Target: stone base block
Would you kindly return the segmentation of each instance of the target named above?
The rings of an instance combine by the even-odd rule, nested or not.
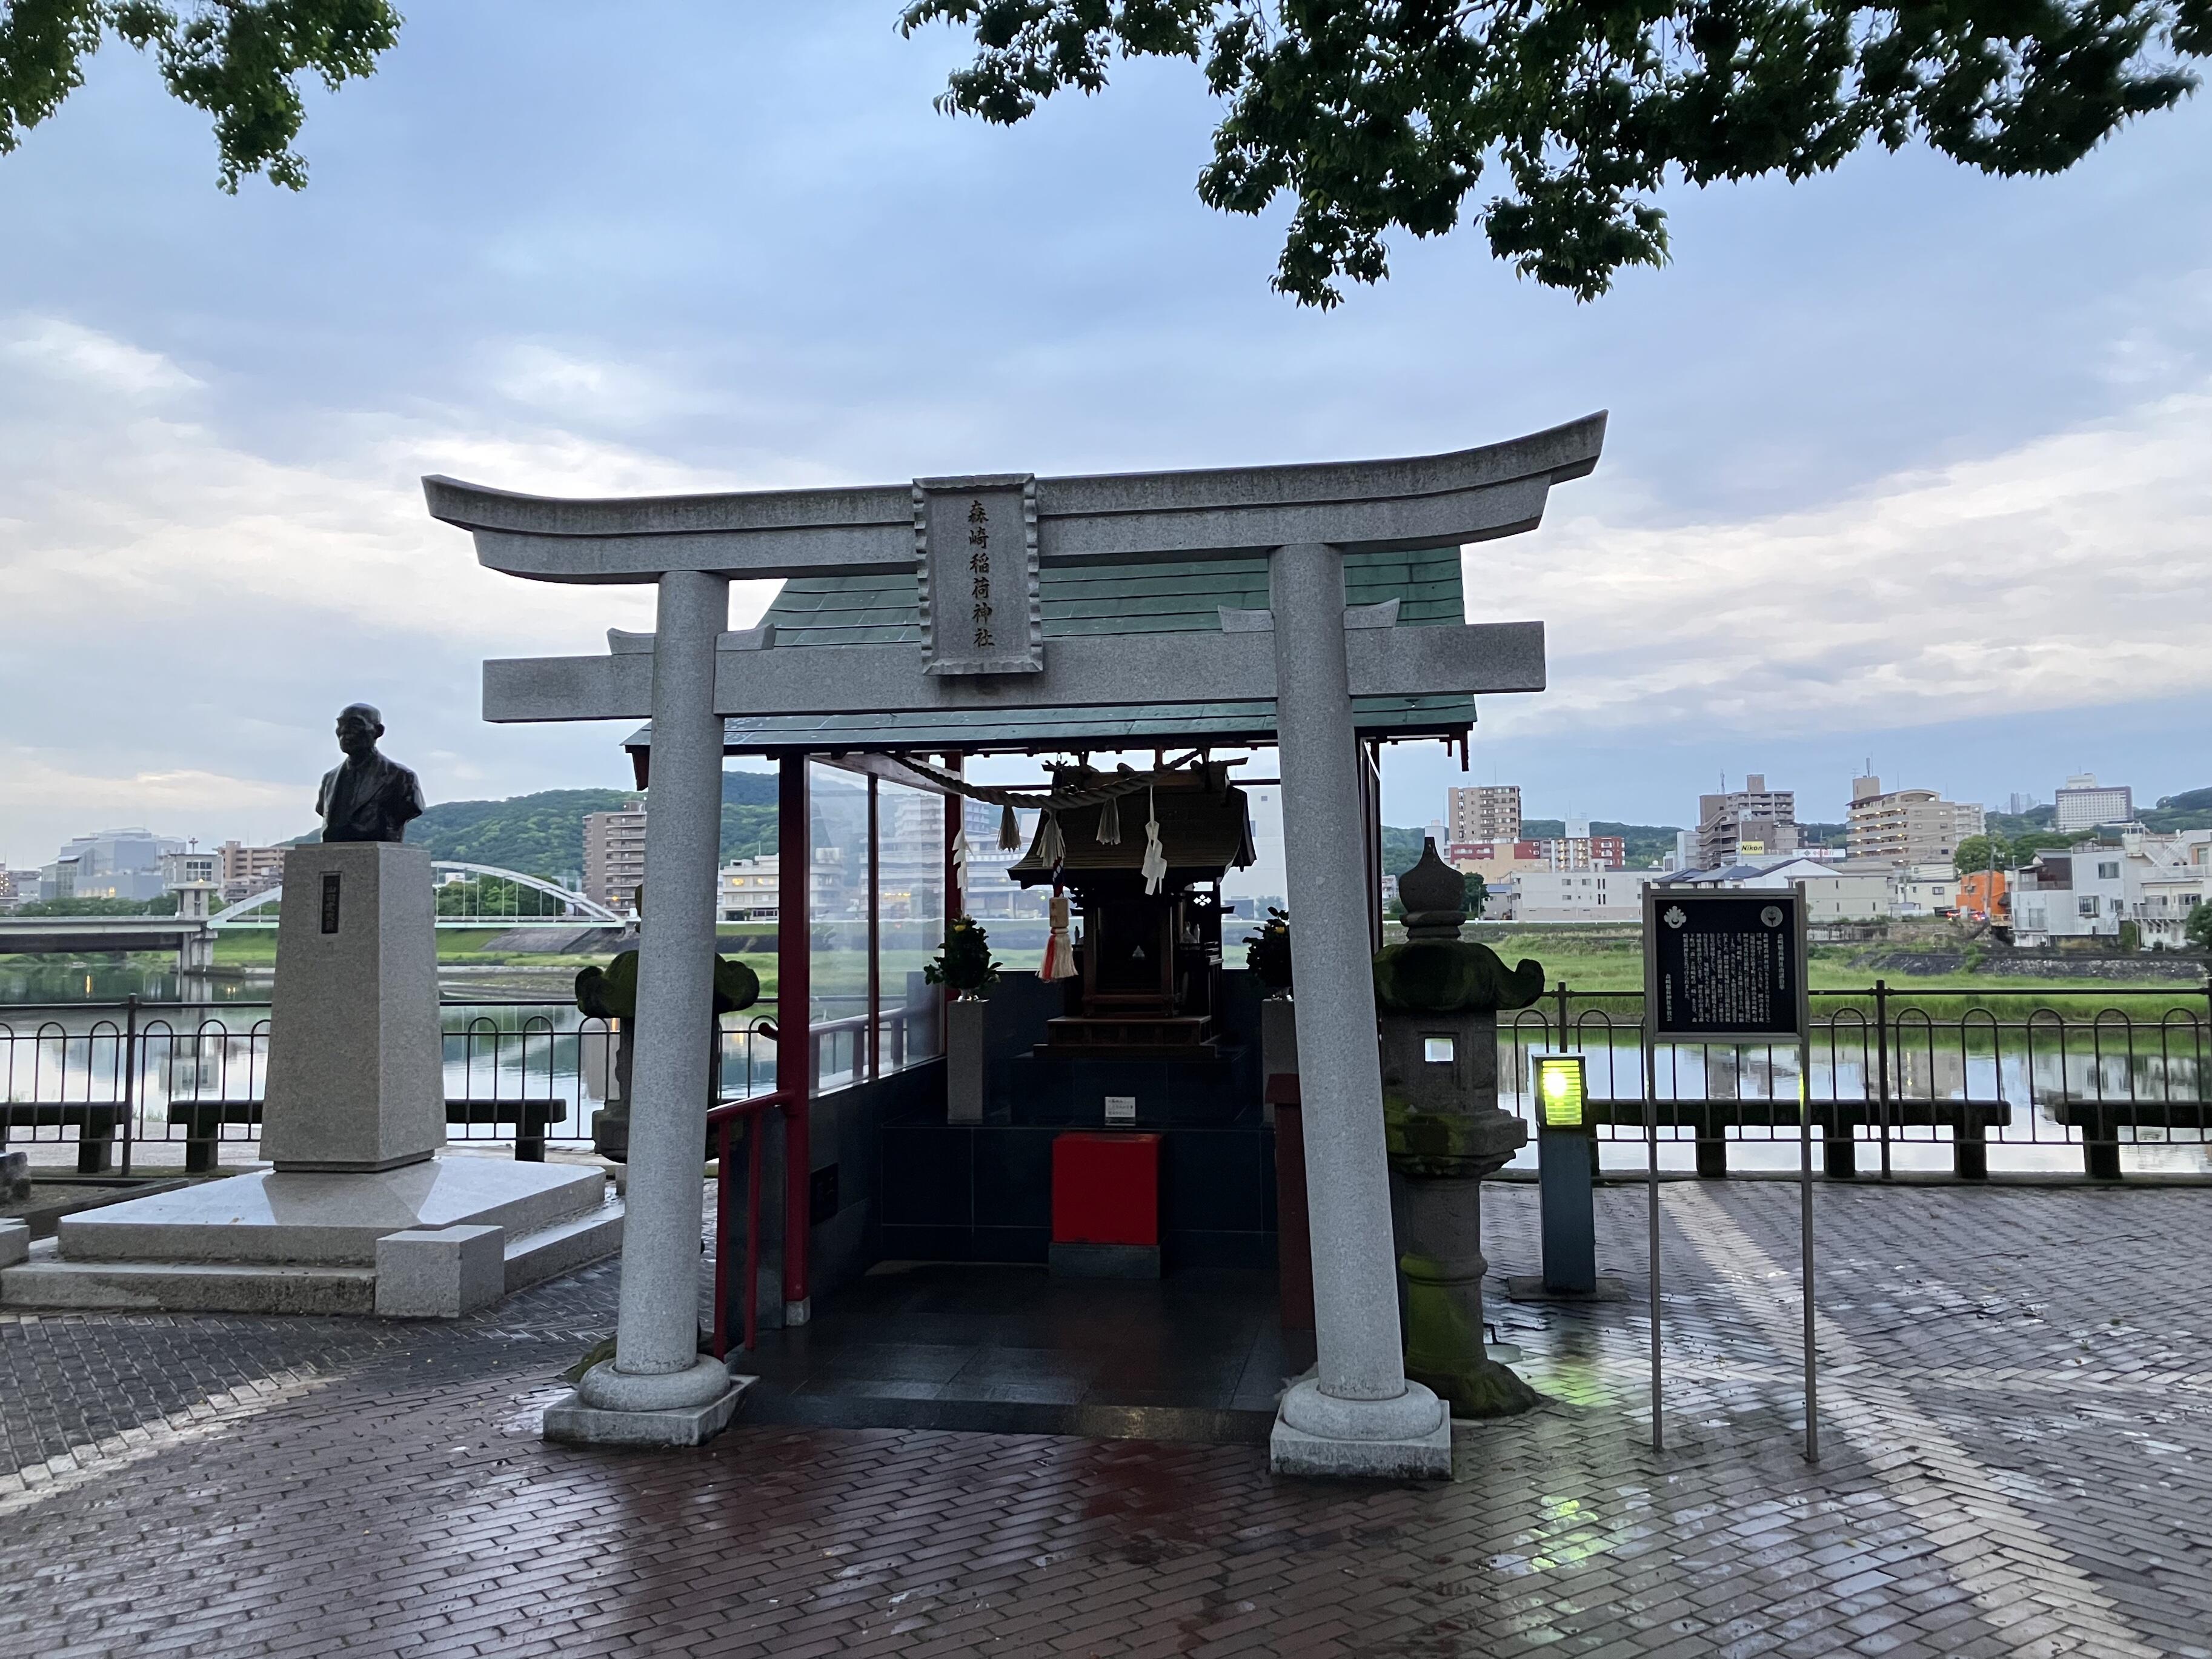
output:
[[[136,1309],[179,1312],[295,1313],[452,1317],[619,1249],[624,1206],[605,1198],[605,1181],[598,1169],[453,1157],[384,1174],[287,1176],[264,1171],[149,1194],[62,1220],[59,1233],[13,1267],[0,1255],[0,1309]],[[380,1290],[380,1272],[389,1268],[406,1282]],[[439,1266],[440,1251],[459,1253]]]
[[[1054,1278],[1157,1279],[1162,1276],[1160,1248],[1157,1245],[1128,1245],[1052,1243],[1048,1248],[1049,1269]]]
[[[703,1406],[676,1410],[616,1411],[590,1407],[573,1391],[559,1398],[545,1412],[542,1431],[544,1440],[567,1444],[634,1447],[683,1447],[700,1445],[722,1431],[732,1419],[745,1393],[757,1379],[748,1376],[732,1376],[727,1391]]]
[[[1403,1394],[1388,1401],[1341,1399],[1322,1392],[1313,1371],[1310,1371],[1284,1391],[1270,1438],[1270,1469],[1273,1474],[1399,1480],[1451,1479],[1451,1419],[1444,1403],[1422,1384],[1409,1381]]]
[[[30,1197],[31,1180],[27,1154],[20,1151],[0,1152],[0,1201],[19,1201]]]
[[[625,1210],[621,1202],[603,1203],[586,1215],[517,1237],[510,1236],[506,1247],[505,1291],[509,1294],[619,1252],[623,1241]]]
[[[1592,1290],[1583,1291],[1548,1287],[1540,1274],[1512,1275],[1506,1279],[1506,1293],[1510,1301],[1529,1303],[1552,1302],[1575,1303],[1626,1301],[1629,1295],[1621,1279],[1612,1275],[1597,1275]]]
[[[58,1231],[64,1258],[75,1261],[236,1261],[367,1267],[375,1262],[377,1241],[397,1231],[467,1224],[502,1226],[512,1239],[592,1213],[602,1204],[605,1179],[597,1168],[462,1156],[434,1158],[386,1172],[340,1174],[258,1171],[176,1188],[62,1219]]]
[[[0,1221],[0,1267],[10,1267],[24,1261],[28,1255],[30,1241],[27,1224],[21,1221]]]
[[[1452,1474],[1451,1420],[1446,1416],[1433,1431],[1419,1437],[1389,1440],[1355,1440],[1328,1438],[1307,1433],[1278,1419],[1271,1432],[1269,1465],[1272,1474],[1328,1478],[1367,1478],[1394,1480],[1450,1480]]]
[[[375,1312],[382,1317],[453,1318],[495,1303],[506,1291],[505,1231],[493,1225],[461,1225],[436,1230],[418,1229],[398,1231],[378,1239],[375,1247]]]
[[[215,1313],[367,1316],[375,1311],[374,1269],[359,1267],[279,1266],[252,1263],[69,1261],[59,1258],[54,1240],[36,1243],[22,1264],[0,1268],[0,1308]]]

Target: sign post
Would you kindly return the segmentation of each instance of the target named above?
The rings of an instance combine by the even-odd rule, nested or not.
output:
[[[1806,1420],[1805,1456],[1818,1461],[1814,1291],[1815,1272],[1811,1144],[1810,1035],[1805,898],[1801,887],[1784,891],[1699,890],[1652,886],[1644,890],[1645,1001],[1643,1024],[1646,1091],[1653,1437],[1654,1449],[1663,1449],[1660,1296],[1656,1048],[1659,1040],[1755,1043],[1794,1036],[1799,1053],[1801,1246]]]

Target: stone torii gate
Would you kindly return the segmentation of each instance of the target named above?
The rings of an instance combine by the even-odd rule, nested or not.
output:
[[[902,485],[617,500],[561,500],[520,495],[434,477],[423,481],[431,514],[471,532],[485,567],[535,580],[656,585],[656,633],[611,635],[607,655],[487,661],[483,713],[493,722],[651,718],[653,736],[647,903],[641,951],[627,1222],[616,1356],[586,1375],[578,1394],[617,1442],[690,1439],[732,1388],[723,1365],[696,1354],[699,1146],[703,1139],[724,715],[1092,708],[1270,700],[1276,704],[1312,1240],[1317,1373],[1285,1395],[1273,1438],[1272,1464],[1283,1472],[1396,1475],[1449,1474],[1449,1419],[1436,1396],[1403,1376],[1364,876],[1352,697],[1540,691],[1546,683],[1541,623],[1396,628],[1394,605],[1346,611],[1345,553],[1415,550],[1501,538],[1537,526],[1551,486],[1594,470],[1606,426],[1602,413],[1505,443],[1430,457],[1371,462],[1048,478],[1017,474],[921,479]],[[1042,638],[1039,567],[1255,556],[1270,561],[1270,611],[1224,611],[1222,632]],[[770,629],[728,629],[731,580],[920,572],[922,644],[777,649]]]

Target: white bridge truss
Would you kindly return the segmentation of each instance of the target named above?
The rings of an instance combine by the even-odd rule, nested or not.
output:
[[[530,915],[513,910],[480,908],[481,886],[469,896],[471,902],[461,911],[449,915],[441,908],[435,925],[446,928],[531,927],[623,927],[626,921],[603,904],[547,880],[513,870],[461,861],[434,860],[433,869],[440,884],[434,890],[442,894],[452,883],[489,877],[556,900],[562,907],[560,914]],[[209,918],[211,927],[274,927],[276,918],[256,914],[282,900],[281,884],[238,902]]]

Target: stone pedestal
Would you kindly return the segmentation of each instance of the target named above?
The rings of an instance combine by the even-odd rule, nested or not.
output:
[[[428,1159],[445,1144],[444,1090],[430,856],[422,847],[359,842],[296,847],[286,854],[260,1152],[281,1172],[374,1172]]]
[[[624,1218],[599,1170],[437,1154],[445,1141],[445,1109],[429,856],[422,847],[341,842],[292,848],[287,854],[260,1150],[276,1167],[135,1199],[62,1219],[57,1234],[14,1265],[0,1262],[0,1307],[455,1317],[619,1248]],[[696,1232],[696,1164],[691,1175]]]
[[[986,1034],[988,1005],[985,1000],[956,999],[946,1006],[946,1050],[947,1121],[955,1124],[982,1122],[986,1088]]]
[[[1266,1080],[1278,1075],[1296,1075],[1298,1070],[1295,1004],[1290,998],[1270,994],[1260,1004],[1260,1031],[1263,1094],[1263,1122],[1272,1127],[1276,1121],[1275,1103],[1264,1097]]]
[[[610,1030],[609,1040],[613,1053],[609,1090],[592,1121],[593,1149],[599,1156],[615,1163],[627,1162],[630,1124],[631,1066],[632,1048],[631,1021],[623,1019]]]

